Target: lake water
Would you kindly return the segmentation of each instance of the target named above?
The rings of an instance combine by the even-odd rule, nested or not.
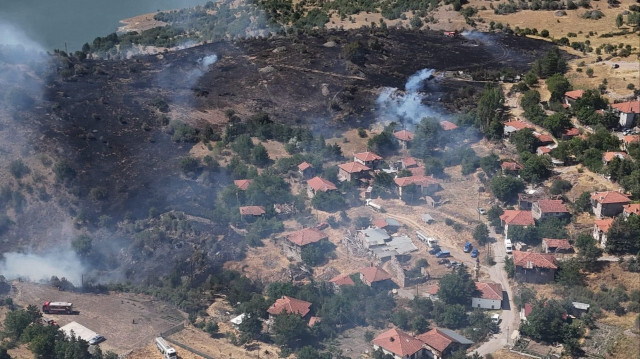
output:
[[[92,42],[95,37],[104,36],[117,30],[120,20],[142,14],[162,10],[176,9],[198,5],[205,4],[208,0],[0,0],[0,21],[7,22],[23,31],[28,37],[41,44],[48,50],[63,49],[66,41],[69,52],[79,50],[85,42]]]

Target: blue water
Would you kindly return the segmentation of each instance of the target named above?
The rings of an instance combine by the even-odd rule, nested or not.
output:
[[[65,48],[65,41],[69,51],[79,50],[85,42],[91,42],[96,36],[104,36],[117,30],[120,20],[130,17],[159,10],[178,9],[203,4],[208,0],[0,0],[0,21],[7,22],[20,29],[29,37],[49,50]]]

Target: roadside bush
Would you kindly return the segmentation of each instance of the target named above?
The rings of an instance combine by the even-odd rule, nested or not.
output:
[[[181,121],[178,120],[171,123],[171,129],[173,134],[171,139],[175,142],[188,142],[193,143],[199,141],[198,135],[198,131],[194,128],[188,125]]]
[[[23,161],[20,159],[16,159],[18,160],[13,160],[10,164],[9,168],[11,173],[16,179],[20,179],[30,173],[30,171],[29,167],[25,165]]]

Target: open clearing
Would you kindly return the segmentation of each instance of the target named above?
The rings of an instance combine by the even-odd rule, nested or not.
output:
[[[14,301],[18,304],[25,306],[31,304],[41,307],[42,303],[46,301],[61,301],[72,302],[75,310],[79,311],[79,315],[57,315],[45,314],[45,316],[56,320],[59,325],[63,326],[74,321],[104,336],[107,340],[100,345],[103,351],[110,350],[120,354],[152,342],[157,335],[184,321],[186,317],[183,313],[159,300],[155,300],[149,296],[129,293],[87,294],[60,291],[55,288],[48,286],[22,282],[15,282],[17,290]]]

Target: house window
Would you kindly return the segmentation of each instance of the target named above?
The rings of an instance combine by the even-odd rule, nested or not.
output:
[[[477,307],[480,308],[480,303],[479,304],[478,302]]]
[[[491,309],[495,309],[493,304]]]

